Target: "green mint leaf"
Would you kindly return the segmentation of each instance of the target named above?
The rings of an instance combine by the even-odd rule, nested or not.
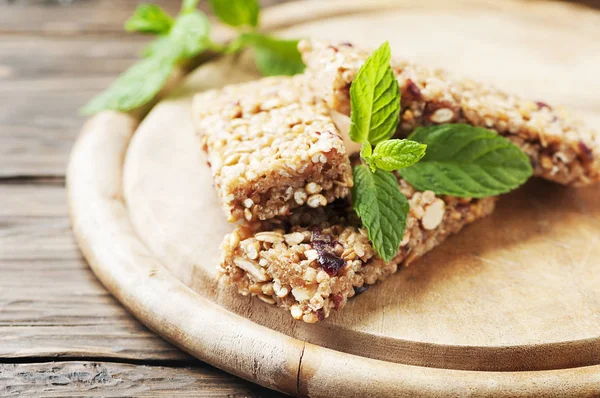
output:
[[[178,59],[188,59],[193,57],[205,50],[210,46],[210,23],[206,15],[199,11],[192,11],[180,15],[176,20],[169,34],[169,38],[172,46],[178,48],[179,54]]]
[[[165,34],[169,31],[173,23],[172,18],[158,6],[153,4],[140,4],[136,9],[133,16],[125,23],[125,30],[132,32],[137,32],[159,34]]]
[[[192,11],[178,16],[167,35],[157,39],[144,50],[145,59],[133,66],[124,73],[106,90],[83,107],[81,112],[85,114],[92,114],[107,109],[123,111],[128,111],[136,108],[151,100],[163,87],[173,68],[179,61],[191,58],[208,48],[211,44],[209,36],[210,32],[210,24],[205,14],[199,11]]]
[[[391,51],[388,42],[385,42],[367,59],[358,72],[350,88],[351,106],[351,125],[349,134],[353,141],[361,143],[366,141],[373,145],[388,139],[394,134],[398,123],[400,107],[400,93],[398,85],[390,66]]]
[[[353,171],[354,177],[354,186],[352,190],[353,207],[367,230],[369,238],[378,254],[384,261],[389,262],[395,257],[404,234],[409,206],[407,199],[400,191],[397,179],[392,173],[377,169],[373,174],[365,165],[355,166]]]
[[[257,0],[211,0],[210,2],[214,13],[217,15],[220,20],[226,24],[234,27],[245,26],[257,27],[258,23],[260,7]]]
[[[380,169],[387,171],[393,171],[408,167],[418,162],[425,154],[427,145],[414,141],[402,139],[391,139],[377,144],[369,161],[369,163]]]
[[[92,114],[104,110],[111,110],[128,111],[136,108],[151,100],[159,92],[166,82],[174,65],[175,57],[167,55],[155,55],[145,59],[134,65],[121,75],[108,89],[93,99],[86,105],[82,108],[81,112],[85,114]]]
[[[153,56],[153,55],[168,52],[172,45],[169,36],[161,36],[156,39],[152,41],[142,49],[141,55],[145,58]]]
[[[181,11],[182,13],[186,13],[191,12],[195,10],[199,1],[200,0],[183,0],[182,2]]]
[[[360,152],[360,157],[365,160],[368,160],[372,156],[373,150],[371,145],[367,142],[364,142],[362,146]]]
[[[240,47],[247,45],[253,46],[256,63],[261,73],[266,76],[283,75],[293,75],[303,73],[305,66],[302,60],[301,55],[297,48],[298,40],[290,40],[280,39],[269,36],[256,33],[245,33],[240,36]]]
[[[533,173],[528,157],[516,146],[507,139],[485,129],[463,124],[449,124],[445,125],[418,128],[408,138],[427,145],[427,152],[420,162],[401,170],[399,174],[419,190],[431,190],[437,194],[478,198],[506,193],[523,184]]]

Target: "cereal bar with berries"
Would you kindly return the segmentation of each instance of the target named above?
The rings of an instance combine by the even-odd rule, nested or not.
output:
[[[392,69],[398,81],[401,92],[401,112],[397,135],[405,136],[419,126],[449,123],[465,123],[493,130],[509,139],[528,155],[534,168],[534,175],[559,183],[578,186],[600,181],[600,136],[564,110],[552,107],[543,102],[528,101],[502,91],[492,86],[463,79],[456,79],[443,70],[425,68],[406,61],[392,60]],[[332,44],[323,42],[304,40],[299,44],[310,80],[315,90],[327,103],[330,108],[345,115],[350,115],[350,101],[349,90],[354,77],[370,53],[356,48],[349,43]]]
[[[305,76],[267,78],[244,84],[227,86],[219,90],[213,90],[196,95],[193,104],[193,118],[213,174],[216,189],[229,221],[244,220],[249,221],[262,220],[288,215],[291,209],[304,205],[314,208],[324,206],[339,198],[347,196],[353,184],[350,163],[340,134],[330,118],[328,109],[322,100],[317,99],[308,86]]]
[[[228,283],[235,285],[242,295],[253,295],[270,304],[276,304],[289,310],[293,318],[311,323],[325,319],[335,310],[339,310],[346,304],[348,299],[365,290],[370,285],[396,272],[399,265],[407,265],[438,245],[448,236],[459,231],[466,225],[491,213],[495,204],[495,197],[479,199],[463,199],[445,196],[437,197],[432,191],[418,192],[405,181],[398,177],[399,188],[408,199],[410,206],[406,230],[398,252],[394,259],[388,263],[378,257],[367,237],[367,233],[346,200],[337,201],[327,207],[315,209],[300,208],[284,219],[278,219],[241,225],[225,237],[222,246],[223,257],[219,270],[221,277]]]

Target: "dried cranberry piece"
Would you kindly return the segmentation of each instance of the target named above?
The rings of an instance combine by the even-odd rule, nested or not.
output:
[[[317,249],[318,256],[317,260],[324,270],[331,276],[336,276],[341,268],[345,265],[345,261],[341,258],[330,252],[323,250],[321,251]]]
[[[332,295],[331,300],[333,301],[334,305],[333,309],[337,310],[339,309],[343,300],[343,297],[341,293],[337,293],[339,294]]]
[[[586,163],[588,163],[592,161],[594,157],[594,155],[592,151],[584,142],[580,141],[578,144],[578,146],[581,152],[581,156],[582,160]]]
[[[316,313],[317,317],[319,321],[323,321],[325,318],[324,309],[322,308],[316,311]]]
[[[357,296],[363,293],[367,290],[368,290],[369,286],[368,285],[364,285],[360,287],[354,287],[355,295],[356,296]]]
[[[339,51],[338,48],[332,45],[329,45],[327,48],[332,49],[334,52],[338,52]]]
[[[537,105],[539,109],[545,108],[549,108],[547,109],[552,110],[552,107],[549,105],[547,103],[538,101],[536,104]]]
[[[340,244],[339,242],[332,240],[331,235],[323,234],[320,230],[316,228],[312,230],[312,237],[311,242],[313,247],[317,252],[317,260],[323,269],[331,276],[336,276],[341,268],[345,265],[345,261],[343,259],[336,255],[334,251]]]
[[[411,79],[407,79],[406,90],[410,97],[415,100],[420,100],[422,99],[422,95],[421,91],[418,87]]]
[[[345,265],[345,261],[337,255],[333,253],[333,248],[339,243],[335,241],[331,242],[331,237],[327,235],[321,237],[328,239],[326,240],[313,240],[312,244],[312,245],[317,252],[317,260],[325,272],[331,276],[336,276],[341,268]],[[313,239],[315,238],[315,235],[320,236],[319,232],[313,230]]]

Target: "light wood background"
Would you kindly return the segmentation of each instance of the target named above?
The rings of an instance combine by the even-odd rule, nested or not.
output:
[[[278,396],[273,393],[213,368],[188,356],[157,337],[129,315],[96,280],[79,253],[71,234],[65,201],[64,175],[68,154],[84,120],[76,111],[86,100],[109,84],[115,76],[134,61],[146,38],[122,33],[122,21],[134,10],[136,0],[76,0],[62,6],[59,1],[0,1],[0,395],[59,396],[99,395],[106,396],[168,396],[176,393],[180,396]],[[179,6],[179,1],[159,0],[160,4],[174,13]],[[283,1],[270,0],[261,2],[267,5]],[[600,5],[598,1],[586,0],[589,5]]]

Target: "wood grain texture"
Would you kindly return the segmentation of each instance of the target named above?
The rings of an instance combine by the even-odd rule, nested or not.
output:
[[[76,0],[70,6],[61,6],[55,1],[43,2],[19,1],[0,4],[0,101],[3,105],[0,109],[0,178],[64,176],[69,151],[85,119],[78,111],[86,102],[109,85],[120,73],[135,62],[143,46],[152,39],[148,36],[123,33],[122,22],[132,13],[137,1],[130,0],[122,1],[101,0],[89,1]],[[157,2],[175,13],[181,2],[173,0],[163,0]],[[215,25],[214,40],[226,37],[232,33],[228,30]],[[265,27],[276,25],[280,18],[267,18],[262,22]],[[271,0],[263,3],[269,5],[278,2]],[[35,62],[31,61],[35,53]]]
[[[279,395],[213,368],[183,353],[141,325],[98,282],[74,245],[66,210],[64,180],[68,154],[84,119],[77,112],[78,108],[132,63],[148,37],[123,33],[122,22],[133,10],[138,1],[76,0],[70,5],[44,0],[0,0],[0,176],[0,396],[7,396],[187,396],[270,397]],[[180,0],[158,0],[167,9],[174,11],[179,7]],[[45,362],[54,358],[77,362]]]
[[[243,398],[279,397],[277,393],[271,392],[206,365],[190,367],[140,366],[130,364],[103,362],[51,362],[47,363],[15,364],[0,364],[0,394],[4,397],[20,396],[49,397],[114,397],[133,396],[156,397],[172,396],[183,397],[220,397]]]
[[[63,184],[39,185],[6,185],[0,185],[0,273],[0,358],[7,359],[45,357],[83,358],[88,357],[140,360],[191,361],[188,356],[156,336],[132,318],[93,276],[75,244],[69,225],[65,200],[66,193]]]
[[[178,384],[183,396],[253,396],[250,391],[239,386],[239,380],[223,373],[218,385],[205,381],[205,368],[200,364],[190,371],[184,368],[143,367],[136,365],[145,360],[173,362],[187,361],[184,355],[142,327],[117,304],[95,280],[73,245],[68,225],[64,218],[64,192],[60,187],[60,179],[51,181],[57,186],[45,191],[48,176],[63,176],[67,153],[83,119],[76,114],[76,109],[133,61],[145,38],[122,34],[120,17],[125,18],[133,8],[134,0],[75,0],[71,6],[60,6],[53,0],[0,0],[0,96],[3,106],[0,110],[0,178],[10,179],[11,186],[0,185],[0,336],[0,361],[30,361],[38,357],[97,358],[103,356],[135,362],[136,364],[100,363],[119,379],[112,385],[89,390],[94,381],[70,382],[56,387],[53,371],[53,363],[0,365],[0,395],[4,395],[2,377],[6,375],[20,383],[15,389],[27,396],[81,396],[85,390],[86,395],[111,396],[136,395],[153,396],[174,395],[164,375],[188,375],[198,381],[188,385]],[[342,357],[331,356],[331,368],[319,372],[311,351],[305,351],[300,373],[305,383],[300,384],[300,392],[308,394],[326,385],[332,390],[354,381],[341,377],[333,380],[320,377],[328,371],[345,376],[340,370],[348,366]],[[423,376],[400,369],[372,367],[383,382],[390,379],[420,380]],[[566,378],[568,382],[555,386],[557,393],[570,391],[569,387],[582,379],[580,375]],[[67,380],[80,372],[88,372],[89,361],[75,366],[62,380]],[[540,386],[549,385],[558,379],[551,375],[537,380]],[[371,383],[363,383],[359,393],[367,396],[373,392]],[[178,1],[158,0],[171,10],[176,10]],[[119,346],[106,345],[114,332]],[[130,387],[135,383],[145,386],[143,392]],[[127,367],[128,379],[121,377],[119,371]],[[516,384],[513,396],[525,394]],[[588,378],[591,387],[597,386],[600,381]],[[69,278],[77,282],[79,288],[74,290]],[[591,397],[599,390],[589,388],[588,392]],[[21,369],[10,373],[5,366]],[[33,283],[29,286],[29,275],[33,275]],[[21,175],[27,179],[12,179]],[[24,186],[12,185],[24,181]]]
[[[140,0],[71,0],[69,5],[61,5],[59,0],[1,0],[0,5],[0,34],[28,34],[60,36],[102,35],[123,36],[123,23],[130,17]],[[181,0],[153,0],[152,3],[159,5],[172,15],[176,15],[180,7]],[[266,7],[283,2],[287,0],[260,0],[261,6]],[[200,2],[199,8],[205,12],[211,13],[209,2]]]
[[[127,37],[118,40],[96,37],[74,38],[70,37],[46,38],[31,36],[4,37],[0,35],[0,100],[3,105],[0,111],[0,177],[31,176],[64,176],[69,151],[84,119],[77,111],[88,99],[108,85],[122,71],[134,62],[141,47],[146,40]],[[36,62],[31,61],[31,54],[36,54]]]
[[[204,166],[189,118],[189,97],[193,92],[247,76],[230,72],[226,59],[199,69],[187,83],[162,102],[142,121],[130,145],[129,141],[137,122],[122,114],[104,113],[91,120],[80,136],[68,171],[69,195],[75,235],[96,274],[121,302],[149,327],[192,354],[250,380],[294,394],[325,396],[333,394],[393,396],[418,394],[532,396],[543,394],[590,396],[597,393],[600,350],[597,246],[594,237],[598,230],[597,187],[573,192],[536,181],[506,198],[498,216],[469,229],[396,278],[377,287],[319,326],[293,323],[278,310],[215,288],[213,280],[220,238],[227,229],[211,191],[211,174]],[[300,22],[303,10],[299,7],[286,34],[351,40],[368,44],[361,32],[372,32],[368,40],[380,41],[389,36],[395,52],[416,51],[422,59],[448,59],[448,67],[456,72],[474,71],[477,77],[487,77],[506,88],[539,96],[547,89],[544,81],[535,79],[567,66],[544,60],[556,51],[535,41],[538,60],[519,63],[521,48],[513,48],[519,36],[544,28],[547,21],[564,14],[579,15],[576,9],[538,4],[523,8],[512,2],[426,3],[381,1],[374,5],[345,1],[347,14],[327,16],[327,5],[318,4],[319,21]],[[449,57],[465,34],[450,28],[466,20],[481,20],[479,41],[468,41],[473,53],[489,50],[489,58],[476,65]],[[431,16],[430,9],[439,11],[438,19],[452,22],[429,33],[442,41],[398,42]],[[590,91],[564,92],[569,86],[555,85],[553,95],[569,104],[586,103],[594,114],[597,103]],[[570,79],[581,79],[583,88],[595,64],[574,62]],[[491,74],[488,67],[510,58],[515,65]],[[576,52],[598,45],[592,40],[569,49]],[[582,23],[579,33],[590,32],[595,38],[594,24]],[[577,21],[598,21],[599,15],[582,16]],[[211,328],[189,319],[211,319]],[[505,25],[513,23],[512,35],[503,35]],[[231,348],[232,335],[239,336],[240,345]],[[88,203],[94,203],[95,212],[86,211]],[[354,35],[343,28],[348,26],[356,27]],[[467,18],[457,10],[470,9]]]

